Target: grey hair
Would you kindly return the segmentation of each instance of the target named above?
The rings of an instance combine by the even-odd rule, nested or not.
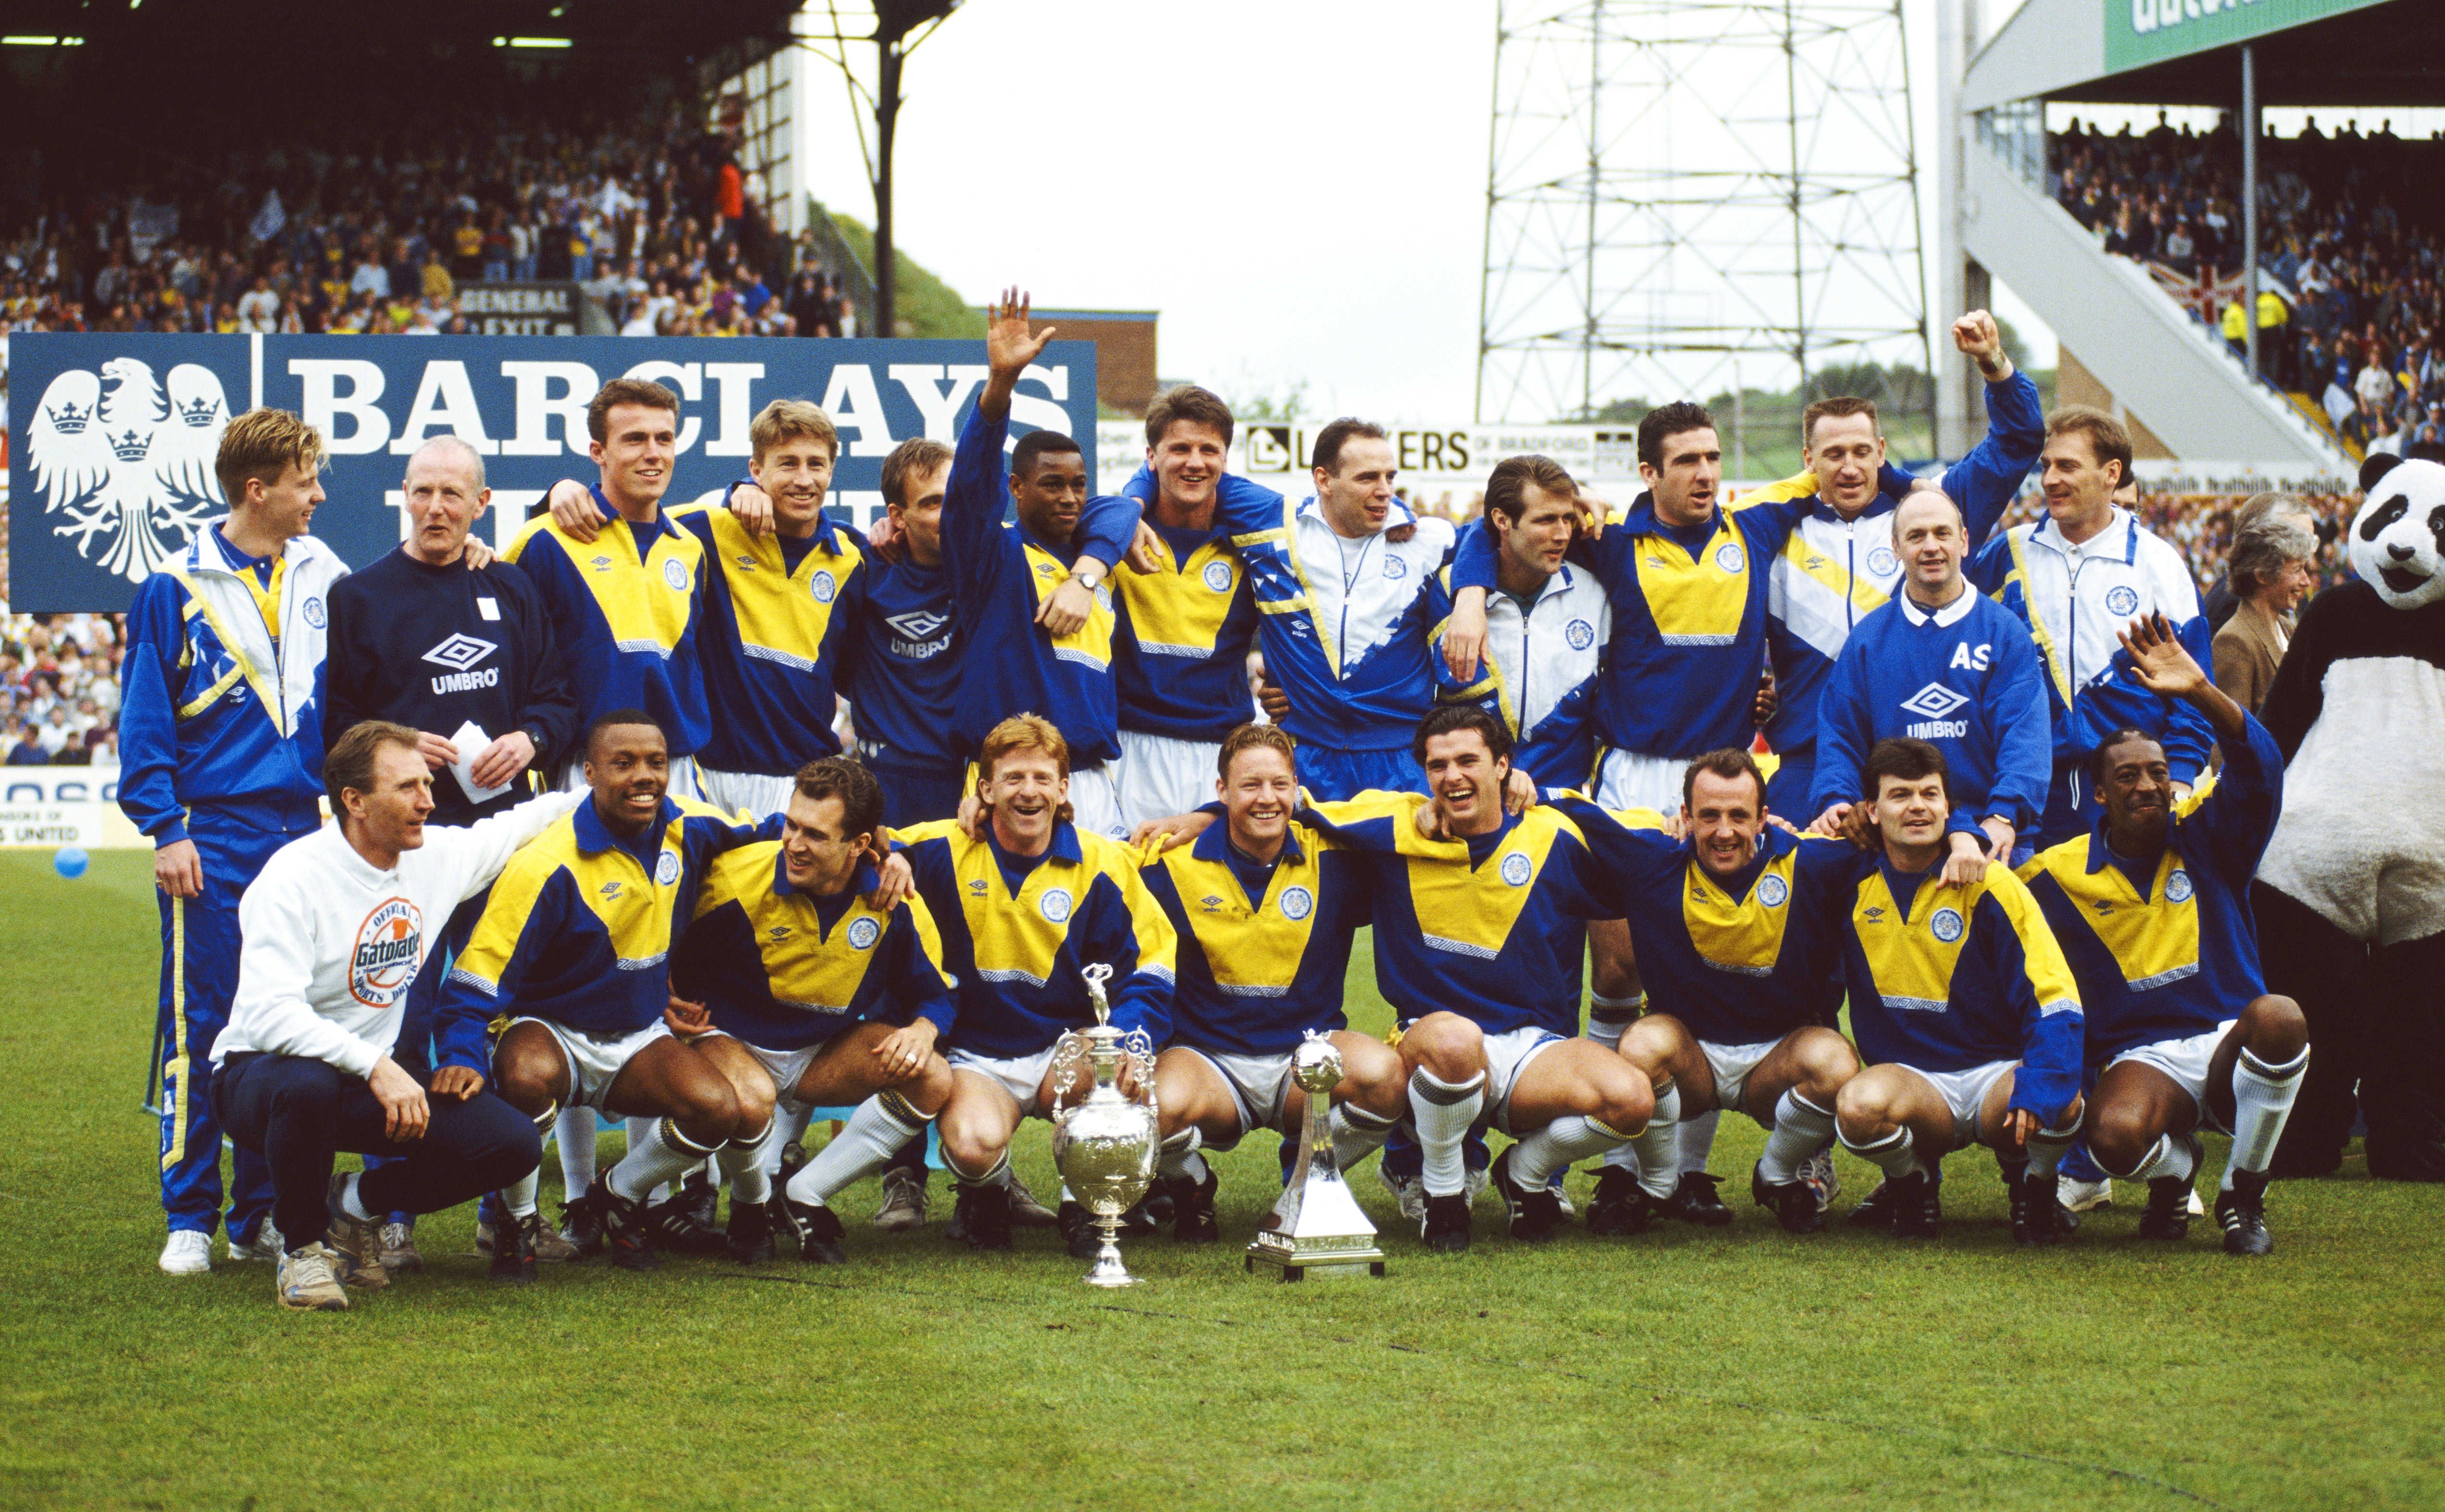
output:
[[[2315,519],[2314,507],[2302,495],[2286,492],[2268,492],[2255,495],[2245,501],[2235,514],[2236,537],[2263,519],[2269,517]]]
[[[2284,514],[2269,513],[2239,532],[2228,560],[2228,575],[2236,593],[2247,594],[2275,580],[2292,562],[2314,560],[2319,547],[2312,529]]]
[[[485,465],[481,454],[470,443],[457,434],[439,434],[427,439],[410,457],[406,472],[412,474],[419,458],[438,448],[453,450],[473,474],[475,492],[480,495],[487,488]]]

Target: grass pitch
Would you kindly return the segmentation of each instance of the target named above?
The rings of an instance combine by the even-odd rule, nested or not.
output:
[[[1022,1231],[1017,1254],[975,1259],[943,1242],[940,1223],[893,1239],[867,1227],[874,1188],[850,1193],[848,1269],[670,1259],[653,1277],[563,1266],[531,1289],[495,1289],[471,1253],[472,1208],[420,1225],[431,1270],[337,1316],[280,1313],[261,1263],[182,1279],[159,1275],[155,1126],[137,1107],[155,999],[157,927],[145,856],[104,852],[80,882],[60,881],[42,853],[7,852],[0,876],[0,1505],[92,1507],[1122,1507],[1550,1508],[2436,1507],[2445,1504],[2445,1414],[2438,1409],[2445,1193],[2346,1176],[2272,1189],[2275,1257],[2245,1264],[2221,1254],[2210,1221],[2177,1248],[2137,1242],[2133,1187],[2060,1251],[2016,1253],[1986,1155],[1952,1158],[1944,1238],[1912,1246],[1839,1226],[1806,1241],[1784,1235],[1745,1195],[1761,1132],[1726,1119],[1714,1160],[1741,1216],[1733,1228],[1596,1241],[1576,1226],[1546,1251],[1511,1245],[1482,1204],[1475,1249],[1454,1260],[1423,1254],[1369,1171],[1354,1185],[1385,1233],[1389,1279],[1281,1286],[1243,1277],[1239,1252],[1278,1187],[1269,1137],[1221,1159],[1223,1246],[1124,1245],[1144,1287],[1094,1294],[1051,1233]],[[1044,1126],[1027,1127],[1019,1164],[1039,1193],[1055,1189]],[[1388,1017],[1358,969],[1352,1017],[1371,1029]],[[1846,1207],[1875,1173],[1843,1156]]]

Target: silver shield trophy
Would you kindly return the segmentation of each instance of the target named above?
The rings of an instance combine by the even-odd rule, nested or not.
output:
[[[1264,1268],[1285,1282],[1309,1277],[1384,1277],[1386,1259],[1374,1242],[1376,1230],[1357,1204],[1336,1166],[1329,1131],[1331,1092],[1343,1076],[1341,1055],[1325,1036],[1311,1030],[1294,1054],[1294,1079],[1308,1095],[1295,1163],[1283,1192],[1246,1252],[1245,1265],[1250,1274]]]
[[[1146,1194],[1155,1174],[1159,1147],[1152,1045],[1143,1029],[1124,1034],[1111,1025],[1106,985],[1113,970],[1101,962],[1081,970],[1097,1020],[1095,1026],[1063,1035],[1053,1061],[1055,1093],[1053,1152],[1061,1178],[1103,1232],[1100,1252],[1084,1282],[1098,1287],[1125,1287],[1140,1282],[1125,1267],[1116,1243],[1119,1218]],[[1135,1101],[1123,1093],[1115,1082],[1125,1060],[1131,1069],[1139,1096]],[[1083,1099],[1066,1109],[1062,1106],[1090,1071],[1093,1079]]]

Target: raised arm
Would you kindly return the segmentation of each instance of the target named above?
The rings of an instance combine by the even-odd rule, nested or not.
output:
[[[2004,349],[1999,325],[1987,310],[1969,310],[1951,326],[1956,348],[1973,361],[1985,381],[1989,427],[1986,439],[1944,474],[1942,488],[1964,513],[1969,545],[1974,549],[1988,536],[2039,457],[2045,437],[2040,395],[2033,382],[2017,371]]]

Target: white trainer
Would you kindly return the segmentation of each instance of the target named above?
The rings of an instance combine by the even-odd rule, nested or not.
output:
[[[2066,1174],[2058,1174],[2058,1200],[2067,1211],[2081,1212],[2112,1205],[2113,1200],[2111,1181],[2083,1182]]]
[[[276,1277],[276,1298],[282,1307],[292,1310],[346,1310],[349,1302],[334,1269],[341,1257],[325,1244],[317,1242],[280,1258]]]
[[[1426,1196],[1422,1181],[1416,1178],[1395,1176],[1379,1162],[1377,1169],[1378,1180],[1394,1197],[1405,1219],[1411,1223],[1423,1223],[1426,1209]]]
[[[236,1262],[279,1260],[285,1252],[284,1240],[277,1227],[267,1219],[258,1224],[254,1241],[251,1243],[242,1242],[233,1232],[226,1235],[225,1252],[227,1260]]]
[[[211,1269],[210,1236],[199,1230],[180,1229],[171,1231],[159,1260],[160,1270],[171,1275],[189,1275],[208,1273]]]

